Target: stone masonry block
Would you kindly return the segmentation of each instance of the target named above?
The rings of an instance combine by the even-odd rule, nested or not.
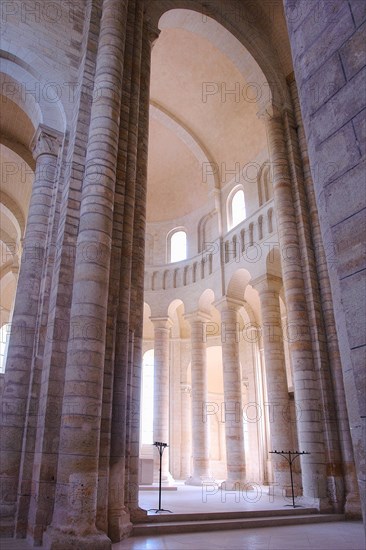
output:
[[[295,57],[295,67],[297,62],[301,65],[302,73],[297,75],[300,85],[310,77],[320,66],[323,62],[340,48],[343,44],[354,32],[355,28],[352,16],[350,10],[344,8],[334,24],[329,26],[326,33],[320,35],[314,42]],[[304,38],[306,45],[309,45],[311,42],[307,34]],[[301,38],[295,37],[296,42]]]
[[[358,144],[362,155],[366,155],[366,109],[362,110],[353,120],[353,124]]]
[[[366,44],[365,40],[366,24],[365,22],[342,47],[340,50],[340,54],[347,79],[351,79],[360,69],[366,65]]]
[[[303,90],[303,96],[306,100],[302,107],[304,113],[311,115],[318,109],[345,84],[346,81],[343,72],[339,55],[337,51],[333,56],[326,60],[324,64],[304,83]]]
[[[365,313],[366,309],[365,276],[365,270],[364,270],[346,278],[341,281],[341,289],[344,309],[346,314],[348,336],[351,348],[359,347],[365,345],[366,320]]]
[[[344,86],[330,99],[327,102],[314,116],[316,120],[314,133],[315,143],[321,143],[335,132],[339,128],[343,126],[356,115],[361,111],[366,102],[366,71],[361,71],[349,82]]]
[[[366,240],[365,230],[366,224],[366,208],[336,226],[333,229],[334,238],[337,250],[339,274],[342,279],[356,272],[366,268],[366,248],[364,244]]]
[[[353,129],[352,124],[350,122],[342,128],[319,146],[315,158],[322,159],[322,164],[330,163],[334,164],[332,170],[327,171],[323,170],[323,181],[317,183],[320,184],[326,185],[352,168],[357,164],[360,158],[359,150],[357,146],[356,139]],[[311,143],[311,149],[315,146]]]
[[[366,207],[365,177],[366,165],[365,160],[326,187],[325,192],[325,198],[328,217],[331,225],[334,225],[360,211],[361,209]]]

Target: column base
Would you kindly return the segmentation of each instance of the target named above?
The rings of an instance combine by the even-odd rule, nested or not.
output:
[[[176,482],[170,473],[169,471],[167,474],[162,474],[162,485],[172,485]],[[159,473],[158,473],[154,475],[154,480],[153,482],[158,484],[159,482]]]
[[[108,528],[108,534],[110,538],[113,543],[118,542],[129,535],[132,530],[132,524],[130,520],[130,514],[124,510],[120,515],[110,518]]]
[[[353,519],[357,520],[362,519],[362,515],[360,499],[359,499],[358,495],[348,495],[345,502],[344,511],[345,514],[347,519]]]
[[[191,476],[184,482],[185,485],[192,486],[202,486],[202,484],[209,483],[213,483],[215,480],[211,477],[207,475],[208,476],[201,476],[197,477]]]
[[[130,509],[130,516],[132,523],[137,522],[145,520],[148,514],[147,515],[147,510],[138,507],[136,508]]]
[[[250,483],[244,480],[226,480],[221,483],[221,490],[226,491],[249,491],[254,490],[254,486]]]
[[[97,533],[84,536],[79,536],[74,533],[65,532],[55,528],[49,527],[44,534],[43,539],[43,548],[46,550],[112,550],[112,543],[105,533]]]
[[[13,537],[15,532],[15,524],[16,506],[13,504],[0,503],[0,537]]]

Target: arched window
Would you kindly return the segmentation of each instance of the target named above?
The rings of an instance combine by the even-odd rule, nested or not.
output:
[[[141,399],[141,444],[153,444],[153,426],[154,404],[154,350],[152,349],[145,353],[143,357],[142,376]]]
[[[230,204],[231,208],[229,209],[230,213],[229,219],[231,223],[230,222],[231,227],[235,227],[237,225],[246,218],[246,214],[244,194],[243,190],[239,188],[234,194],[231,199]]]
[[[187,236],[185,230],[178,230],[171,234],[170,241],[170,262],[176,262],[184,260],[187,258]]]

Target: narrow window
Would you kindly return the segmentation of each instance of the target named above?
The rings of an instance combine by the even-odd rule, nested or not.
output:
[[[245,205],[244,194],[243,190],[238,190],[232,198],[231,205],[231,226],[234,227],[246,218],[246,212]]]
[[[187,258],[187,236],[185,231],[180,230],[173,233],[170,239],[170,262],[176,262],[184,260]]]
[[[154,350],[150,350],[145,353],[143,358],[142,375],[141,402],[141,444],[153,444],[153,426],[154,404]]]

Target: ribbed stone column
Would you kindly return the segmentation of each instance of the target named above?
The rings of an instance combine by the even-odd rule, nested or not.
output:
[[[192,389],[191,385],[185,383],[181,383],[181,432],[180,459],[181,463],[180,474],[180,479],[187,479],[190,473],[191,467],[191,427],[192,423],[191,420],[191,399]]]
[[[276,277],[267,275],[250,282],[259,293],[262,322],[262,335],[264,350],[266,381],[267,407],[269,407],[269,421],[271,450],[282,450],[286,451],[293,450],[291,431],[289,401],[282,328],[281,323],[281,315],[279,299],[279,292],[282,286],[282,280]],[[287,495],[291,494],[289,470],[287,462],[281,458],[271,454],[274,474],[274,491],[280,494]]]
[[[206,333],[206,323],[211,318],[200,311],[186,316],[190,324],[191,330],[191,372],[192,394],[192,448],[193,468],[192,475],[186,481],[186,485],[200,485],[210,477],[209,470],[209,426],[207,417],[205,415],[208,392],[206,342],[204,336]]]
[[[276,210],[284,288],[288,316],[289,338],[289,347],[293,366],[295,398],[297,409],[297,425],[300,450],[312,453],[301,457],[303,494],[311,500],[318,499],[323,510],[329,508],[329,500],[327,496],[324,436],[322,424],[318,378],[314,364],[310,327],[307,308],[298,233],[299,229],[296,220],[283,124],[282,115],[275,107],[270,107],[264,115],[266,126],[271,163],[274,199]]]
[[[151,317],[154,327],[154,410],[153,437],[154,441],[164,442],[169,444],[169,385],[170,381],[169,376],[169,348],[170,330],[173,323],[169,317],[157,318]],[[172,477],[169,471],[169,449],[166,449],[163,454],[162,465],[162,482],[170,482]],[[154,448],[154,481],[158,481],[159,471],[159,452]]]
[[[243,426],[243,414],[241,388],[241,378],[239,352],[240,329],[239,312],[242,303],[232,299],[225,298],[214,304],[221,313],[221,337],[223,368],[224,400],[221,414],[225,429],[227,473],[227,478],[223,483],[223,489],[227,490],[244,488],[248,489],[246,482],[246,471]]]
[[[341,361],[337,336],[333,302],[325,252],[322,239],[318,212],[315,195],[314,185],[311,173],[305,134],[295,78],[290,82],[290,88],[297,128],[297,133],[303,169],[304,183],[309,210],[309,215],[311,226],[311,234],[314,245],[313,250],[315,255],[324,324],[332,384],[328,384],[329,392],[329,398],[332,399],[332,391],[334,387],[335,401],[333,406],[336,413],[331,420],[336,422],[338,430],[343,465],[342,470],[335,460],[330,460],[333,466],[327,474],[337,476],[343,475],[345,483],[345,511],[348,516],[359,516],[360,502],[349,421],[346,403]],[[327,413],[332,417],[332,409]]]
[[[0,460],[1,482],[1,513],[3,526],[2,531],[9,534],[13,533],[24,427],[26,422],[29,386],[31,377],[31,369],[37,323],[38,305],[40,297],[40,288],[44,263],[49,219],[56,173],[57,158],[61,142],[61,134],[41,125],[38,129],[33,141],[33,154],[36,161],[36,168],[28,216],[13,316],[7,357],[2,405],[2,425],[0,442],[1,448]]]
[[[131,447],[129,447],[131,422],[139,423],[138,408],[131,404],[131,373],[138,375],[142,365],[135,369],[132,367],[134,343],[135,339],[131,295],[132,281],[140,276],[138,270],[132,269],[133,258],[140,253],[133,245],[134,231],[134,220],[137,210],[136,202],[137,178],[138,134],[140,130],[140,113],[141,93],[144,89],[141,85],[143,32],[143,7],[141,3],[129,2],[128,11],[122,95],[123,101],[121,112],[118,161],[117,170],[115,215],[114,232],[121,240],[118,244],[118,268],[115,281],[111,283],[110,306],[113,311],[114,303],[113,289],[119,286],[119,300],[117,300],[117,326],[114,355],[112,423],[111,428],[111,445],[109,471],[109,487],[108,532],[112,542],[117,542],[131,530],[132,526],[129,513],[130,501],[129,493],[133,495],[138,494],[137,483],[132,483],[129,477],[132,469],[131,462]],[[112,326],[116,324],[112,318]]]
[[[121,99],[126,11],[126,1],[116,0],[104,0],[99,41],[91,118],[86,158],[86,170],[83,183],[74,277],[70,322],[72,329],[68,347],[60,437],[56,495],[52,524],[45,534],[44,541],[46,548],[57,549],[111,549],[111,543],[106,534],[99,532],[96,527],[99,452],[105,352],[109,277],[111,252],[113,210]]]
[[[136,183],[134,211],[132,261],[131,279],[130,326],[134,333],[134,342],[130,402],[132,413],[127,419],[130,425],[129,434],[127,439],[128,473],[126,489],[128,507],[133,521],[146,515],[146,511],[139,508],[138,503],[140,430],[139,414],[141,407],[140,401],[141,396],[142,360],[144,292],[145,256],[146,214],[147,180],[150,92],[151,49],[160,31],[144,19],[142,33],[141,68],[139,86],[140,90],[138,106],[139,110],[138,144],[137,148]]]

